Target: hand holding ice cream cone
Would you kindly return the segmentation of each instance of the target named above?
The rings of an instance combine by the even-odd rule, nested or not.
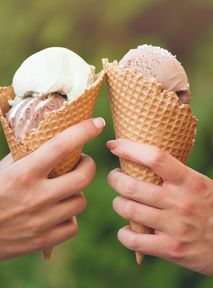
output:
[[[186,73],[181,65],[173,55],[166,50],[158,47],[143,45],[127,53],[119,63],[116,61],[110,64],[106,58],[103,61],[109,95],[116,137],[145,143],[155,145],[163,150],[168,152],[181,161],[186,162],[194,143],[196,131],[197,119],[192,115],[192,111],[189,104],[191,96],[188,80]],[[151,170],[140,163],[130,161],[124,157],[120,157],[121,171],[135,178],[156,184],[162,184],[162,178]],[[133,229],[137,232],[141,229],[137,223],[131,223]],[[141,262],[143,258],[142,254],[136,252],[137,262]],[[144,231],[149,230],[144,227]]]
[[[109,184],[118,192],[118,196],[113,200],[113,208],[121,217],[139,224],[145,226],[152,228],[152,234],[147,234],[137,233],[129,226],[122,227],[118,232],[118,239],[124,246],[134,251],[164,259],[200,273],[211,276],[213,275],[212,262],[212,223],[213,181],[207,177],[185,165],[168,153],[155,146],[125,139],[118,139],[109,142],[107,146],[113,154],[149,168],[163,179],[163,186],[148,182],[145,180],[139,180],[122,172],[118,169],[113,170],[108,177]]]
[[[75,169],[60,176],[49,179],[48,175],[53,168],[66,159],[68,155],[78,147],[83,145],[100,134],[105,125],[103,119],[99,118],[85,120],[72,126],[59,133],[54,137],[40,146],[40,147],[25,157],[14,162],[11,155],[0,161],[1,183],[1,191],[0,196],[1,208],[0,223],[1,221],[0,234],[0,260],[12,258],[39,250],[44,250],[48,252],[49,248],[59,244],[75,236],[79,227],[74,217],[86,209],[86,200],[82,192],[90,183],[95,174],[95,162],[88,156],[82,154]]]
[[[1,121],[14,161],[20,159],[37,149],[44,143],[67,128],[91,117],[99,94],[103,79],[103,71],[96,76],[94,67],[90,66],[79,56],[75,53],[67,49],[58,47],[51,47],[43,50],[34,54],[24,61],[15,74],[13,80],[12,87],[4,87],[0,88],[0,93]],[[49,178],[53,178],[63,174],[73,169],[78,164],[83,146],[79,146],[68,155],[65,160],[60,163],[50,171]],[[50,249],[44,254],[48,257],[50,256]],[[8,104],[12,105],[11,108]]]

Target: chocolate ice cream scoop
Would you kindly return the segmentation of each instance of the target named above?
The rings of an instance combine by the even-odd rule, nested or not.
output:
[[[9,124],[13,131],[17,139],[23,139],[27,132],[38,127],[40,121],[44,119],[45,112],[49,111],[58,110],[63,104],[65,100],[63,97],[56,95],[50,95],[43,98],[38,98],[28,97],[12,107],[6,115],[6,119],[8,120]]]
[[[185,103],[190,103],[191,97],[191,93],[189,89],[189,83],[187,75],[184,69],[179,61],[170,52],[163,48],[157,47],[150,45],[143,45],[136,48],[138,49],[132,49],[120,60],[119,65],[125,68],[131,68],[136,72],[140,72],[147,80],[151,79],[155,79],[162,84],[165,90],[172,91],[176,93],[180,100],[180,104]]]

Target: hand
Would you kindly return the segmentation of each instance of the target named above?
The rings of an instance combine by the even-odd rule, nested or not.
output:
[[[47,248],[53,246],[66,240],[73,236],[77,233],[77,222],[74,216],[83,211],[86,207],[86,201],[82,191],[91,181],[95,173],[95,166],[94,161],[89,157],[83,154],[77,167],[72,171],[54,179],[48,179],[48,173],[72,151],[98,135],[102,130],[104,126],[104,122],[100,118],[87,120],[67,129],[55,137],[44,144],[38,149],[26,157],[13,163],[12,159],[10,155],[0,162],[0,180],[1,184],[0,191],[0,260],[10,258],[33,251]]]
[[[124,218],[154,229],[154,234],[147,235],[134,233],[129,227],[122,228],[118,233],[118,238],[122,244],[130,249],[151,255],[160,257],[201,273],[213,276],[213,181],[205,176],[189,168],[177,160],[168,153],[162,151],[155,146],[134,142],[127,140],[117,139],[119,140],[109,141],[107,145],[113,154],[118,156],[146,166],[151,169],[165,181],[162,186],[156,185],[135,179],[122,173],[117,169],[111,172],[108,177],[108,182],[120,195],[113,200],[113,208],[118,214]]]

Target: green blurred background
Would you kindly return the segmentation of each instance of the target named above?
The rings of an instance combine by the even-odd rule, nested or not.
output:
[[[164,47],[175,53],[186,69],[190,80],[193,97],[192,105],[194,113],[199,119],[197,140],[188,165],[212,178],[213,174],[212,124],[213,106],[213,0],[189,0],[114,0],[103,1],[95,0],[80,0],[76,1],[60,0],[47,0],[43,1],[29,0],[1,0],[0,19],[0,86],[10,85],[14,73],[23,60],[34,52],[50,46],[63,46],[74,50],[88,62],[96,66],[98,71],[101,69],[101,57],[107,57],[111,60],[119,59],[131,48],[144,43],[148,43]],[[96,288],[121,287],[170,288],[185,287],[208,288],[213,287],[213,282],[211,278],[205,277],[159,259],[146,256],[143,266],[138,266],[135,262],[134,253],[127,250],[117,241],[116,234],[118,229],[126,223],[115,214],[111,207],[111,202],[116,193],[109,188],[106,181],[106,176],[111,169],[118,166],[118,161],[105,149],[105,142],[114,137],[113,128],[106,89],[104,84],[97,106],[95,115],[104,117],[108,123],[104,133],[85,147],[85,152],[93,156],[97,163],[97,174],[95,179],[86,191],[89,207],[79,218],[79,231],[78,236],[55,248],[51,262],[45,263],[40,253],[36,253],[0,263],[0,287],[9,288],[50,288]],[[2,131],[0,131],[1,142],[0,153],[1,158],[9,152]]]

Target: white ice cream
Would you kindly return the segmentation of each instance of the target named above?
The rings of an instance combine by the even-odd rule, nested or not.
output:
[[[40,51],[34,54],[25,60],[16,72],[14,76],[12,85],[16,96],[14,103],[15,104],[27,96],[40,97],[44,95],[57,92],[63,95],[67,96],[67,100],[71,101],[82,94],[94,80],[94,68],[87,64],[80,56],[68,49],[59,47],[51,47]]]

